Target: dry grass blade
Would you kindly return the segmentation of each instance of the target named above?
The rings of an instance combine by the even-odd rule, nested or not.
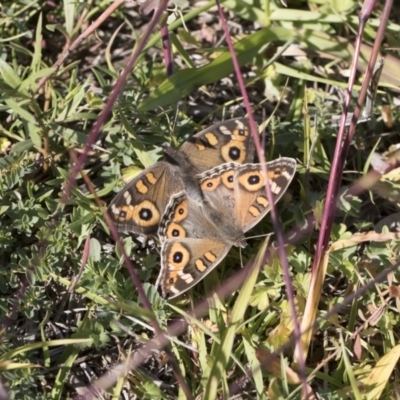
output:
[[[380,398],[384,390],[387,385],[392,374],[394,369],[398,363],[400,356],[400,345],[398,345],[393,348],[378,361],[368,377],[363,380],[360,390],[366,400],[371,400]]]
[[[369,232],[355,234],[348,238],[332,243],[322,259],[315,280],[310,282],[310,291],[301,325],[301,330],[302,334],[301,339],[301,347],[296,347],[296,351],[294,355],[295,360],[297,359],[299,350],[300,352],[301,350],[306,358],[310,344],[310,342],[312,337],[321,296],[323,289],[323,283],[325,278],[330,256],[333,252],[350,247],[356,246],[359,244],[372,241],[377,242],[386,242],[392,240],[400,240],[400,233],[396,232],[384,233],[379,233],[373,231]]]

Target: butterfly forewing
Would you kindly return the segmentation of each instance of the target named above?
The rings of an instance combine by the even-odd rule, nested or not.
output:
[[[181,146],[179,150],[170,149],[165,151],[166,162],[159,162],[146,169],[123,188],[110,204],[108,212],[120,232],[129,231],[137,234],[156,235],[161,217],[172,195],[177,193],[183,189],[195,200],[199,201],[202,197],[195,178],[196,174],[230,161],[234,161],[238,163],[251,162],[254,157],[254,146],[247,119],[240,118],[218,123],[196,134]]]
[[[140,234],[148,235],[152,235],[156,234],[160,220],[171,195],[182,190],[182,185],[179,179],[176,179],[176,167],[171,167],[168,163],[162,162],[158,162],[138,175],[122,189],[112,201],[108,209],[109,214],[116,226],[118,231],[122,232],[129,231]]]
[[[253,139],[252,139],[248,120],[244,118],[238,118],[218,123],[200,132],[189,139],[181,146],[180,150],[187,154],[195,166],[197,173],[201,173],[215,166],[229,162],[233,162],[241,164],[246,163],[253,162],[255,153],[255,148]]]

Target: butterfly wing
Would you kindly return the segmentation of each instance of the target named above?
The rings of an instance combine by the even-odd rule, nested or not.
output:
[[[201,173],[218,165],[230,162],[234,162],[240,164],[253,162],[255,153],[255,146],[251,134],[248,120],[244,118],[238,118],[218,123],[198,133],[189,139],[180,147],[180,151],[186,154],[195,168],[195,173]]]
[[[171,196],[184,188],[195,201],[202,201],[202,194],[194,175],[217,165],[233,160],[240,163],[251,162],[254,157],[254,146],[247,119],[239,118],[215,124],[209,128],[202,131],[195,135],[182,145],[179,151],[172,149],[164,150],[168,162],[159,162],[148,168],[132,180],[112,201],[108,210],[111,217],[116,225],[118,230],[122,232],[127,231],[138,234],[153,235],[157,233],[158,225],[165,208]]]
[[[237,201],[235,187],[235,178],[242,165],[234,163],[227,163],[198,175],[200,187],[202,191],[208,217],[215,225],[224,241],[236,246],[243,246],[244,242],[244,235],[240,221],[235,213]]]
[[[257,223],[269,212],[270,208],[265,192],[265,185],[266,179],[263,173],[261,164],[246,164],[226,163],[196,176],[203,194],[204,202],[200,203],[192,198],[184,191],[172,196],[160,223],[159,236],[162,242],[161,259],[161,270],[157,283],[161,288],[164,296],[176,297],[197,283],[222,261],[232,245],[241,246],[244,240],[243,234]],[[267,163],[268,173],[268,178],[274,198],[274,203],[278,201],[289,185],[295,173],[296,161],[286,157]]]
[[[265,184],[266,180],[262,170],[262,164],[246,164],[239,167],[236,172],[234,177],[235,185],[235,216],[238,220],[243,232],[246,232],[254,226],[270,211],[271,207],[266,195]],[[289,158],[280,158],[267,163],[266,162],[268,179],[273,197],[274,204],[276,204],[287,189],[294,176],[296,169],[296,160]]]
[[[160,286],[164,297],[171,298],[178,296],[195,285],[216,267],[228,253],[230,246],[222,242],[208,238],[186,238],[185,240],[177,239],[168,239],[163,243],[161,251],[161,271],[156,284]]]
[[[230,243],[226,243],[221,239],[219,229],[208,216],[209,212],[208,208],[189,197],[185,191],[172,196],[160,223],[159,236],[162,242],[161,257],[161,271],[157,283],[161,287],[163,295],[170,298],[177,296],[196,284],[208,274],[212,269],[216,267],[225,256],[231,247]]]
[[[161,217],[169,200],[172,195],[182,190],[182,185],[178,174],[177,167],[165,162],[158,162],[153,165],[142,172],[126,185],[116,196],[109,205],[108,212],[111,218],[120,232],[132,232],[137,234],[152,235],[156,234]]]

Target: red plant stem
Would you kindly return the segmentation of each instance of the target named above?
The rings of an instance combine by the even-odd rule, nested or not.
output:
[[[163,6],[165,7],[167,3],[167,0],[163,0],[163,4],[159,7],[137,47],[121,76],[118,80],[107,102],[105,107],[91,130],[87,141],[81,155],[75,164],[69,176],[61,202],[65,203],[71,192],[72,186],[75,182],[75,178],[77,174],[81,169],[87,157],[89,151],[98,138],[101,127],[107,119],[111,111],[113,105],[118,95],[123,89],[126,79],[132,68],[136,60],[148,39],[153,28],[162,12]],[[150,305],[144,295],[144,298],[140,298],[144,305],[149,307],[151,309]],[[141,286],[139,281],[135,283]]]
[[[361,10],[360,11],[359,15],[360,21],[360,25],[367,20],[370,16],[376,4],[376,0],[366,0],[363,5]]]
[[[332,316],[336,314],[344,307],[352,302],[354,298],[358,298],[377,283],[383,281],[389,272],[398,269],[400,262],[395,265],[383,271],[376,276],[374,280],[363,286],[351,295],[346,297],[343,302],[337,305],[322,318],[318,319],[309,329],[315,329],[322,320],[327,320]],[[130,363],[126,368],[133,369],[145,361],[153,350],[162,348],[168,345],[169,341],[165,334],[166,333],[162,333],[140,349],[140,355],[135,354],[131,356]],[[240,285],[250,273],[253,267],[253,263],[251,262],[225,282],[223,286],[216,291],[216,295],[222,300],[238,289]],[[114,368],[120,372],[113,375],[107,374],[103,376],[90,386],[86,388],[87,392],[79,400],[85,399],[91,398],[98,398],[92,394],[97,393],[100,388],[105,389],[115,382],[121,377],[123,372],[119,371],[120,366]],[[373,170],[353,184],[349,190],[349,194],[357,195],[369,188],[380,179],[382,175]],[[168,334],[172,336],[178,336],[185,332],[187,328],[187,321],[179,321],[170,325],[168,329]],[[199,318],[203,316],[208,312],[209,304],[206,298],[196,305],[190,314],[195,318]],[[300,338],[293,335],[287,343],[272,353],[275,355],[280,354],[292,346]],[[300,231],[292,230],[299,239],[301,233],[305,234],[312,229],[314,218],[312,216],[307,221],[309,229]],[[230,387],[230,392],[232,396],[240,387],[234,383]],[[386,172],[398,167],[398,163],[392,165]],[[129,258],[126,262],[130,263]],[[266,358],[265,362],[269,362]]]
[[[168,27],[164,24],[161,29],[162,44],[167,73],[167,77],[168,76],[172,75],[173,71],[172,52],[171,47],[171,43],[169,38],[169,34]]]
[[[77,174],[82,168],[90,150],[98,138],[102,126],[108,118],[114,103],[124,87],[128,74],[130,74],[134,65],[166,7],[169,0],[161,0],[161,1],[129,61],[117,82],[102,112],[90,132],[86,143],[81,155],[72,169],[65,187],[61,202],[65,203],[69,196]],[[138,276],[124,249],[114,225],[110,223],[110,219],[106,218],[107,223],[119,249],[123,255],[125,263],[130,274],[132,280],[137,289],[139,298],[142,303],[144,308],[152,312],[152,307],[143,290],[142,285]],[[178,382],[185,394],[187,399],[192,399],[192,396],[187,385],[182,376],[175,358],[170,349],[165,349],[171,363],[174,374]],[[157,322],[156,318],[152,318],[151,323],[157,335],[163,335],[163,332]]]
[[[39,90],[54,73],[58,68],[78,45],[81,43],[91,34],[120,6],[124,3],[124,0],[116,0],[111,3],[109,7],[91,24],[89,26],[70,46],[65,46],[65,49],[61,55],[58,59],[52,66],[54,72],[40,79],[36,88],[36,92],[40,91]]]
[[[246,89],[238,60],[235,53],[234,48],[224,14],[219,0],[216,0],[218,11],[223,29],[225,34],[226,40],[232,59],[235,72],[242,95],[249,121],[258,157],[263,166],[264,176],[268,176],[265,162],[265,157],[264,150],[261,145],[257,127],[255,123]],[[267,181],[265,187],[268,200],[271,206],[270,212],[278,245],[278,253],[282,266],[284,277],[286,293],[290,306],[291,313],[294,325],[294,335],[300,338],[300,327],[294,302],[294,295],[289,270],[289,265],[284,248],[284,240],[272,194],[271,187]],[[307,395],[305,364],[302,354],[300,354],[299,361],[300,373],[303,386],[303,392]]]
[[[147,28],[139,42],[132,56],[122,74],[115,85],[113,90],[102,112],[91,130],[87,141],[79,158],[75,164],[69,176],[61,202],[64,203],[70,194],[72,186],[75,182],[75,178],[77,174],[81,169],[88,155],[89,151],[98,138],[100,130],[105,121],[107,120],[113,105],[119,94],[123,89],[127,77],[131,72],[132,68],[145,45],[158,20],[165,9],[168,2],[168,0],[162,0]],[[151,310],[151,306],[149,302],[141,288],[141,283],[135,273],[132,278],[139,292],[139,297],[145,307]],[[109,225],[109,226],[115,240],[119,237],[114,227]]]
[[[170,342],[164,333],[155,337],[147,343],[138,351],[133,354],[129,361],[129,366],[124,362],[120,364],[85,389],[87,392],[73,400],[78,400],[93,398],[94,396],[86,397],[96,392],[100,388],[105,389],[122,376],[125,371],[121,371],[121,366],[126,365],[126,372],[137,367],[146,360],[151,352],[157,349],[162,349]],[[338,314],[338,312],[351,303],[355,298],[359,298],[378,283],[384,281],[389,273],[399,268],[400,261],[380,272],[369,282],[350,295],[345,298],[343,302],[337,304],[322,317],[315,321],[307,330],[316,328],[322,321],[326,321],[333,316]],[[246,277],[253,266],[250,262],[245,268],[238,273],[241,279],[233,278],[229,279],[228,284],[222,287],[217,291],[217,295],[221,298],[228,296],[239,286],[239,282]],[[187,321],[180,320],[171,324],[168,330],[168,334],[172,336],[178,336],[184,333],[187,328]],[[209,306],[207,298],[199,303],[191,314],[194,318],[199,318],[207,313]],[[286,343],[274,351],[271,356],[281,354],[292,347],[295,342],[299,340],[300,336],[297,337],[293,335]],[[229,389],[232,396],[235,392],[235,383],[233,383]],[[268,364],[268,358],[263,361]],[[112,374],[113,370],[119,373]]]
[[[371,53],[371,57],[367,68],[363,83],[361,88],[359,97],[355,108],[353,116],[353,120],[357,121],[361,112],[361,107],[364,101],[368,88],[368,82],[370,81],[379,53],[385,29],[386,28],[393,2],[393,0],[387,0],[382,14],[381,22],[379,25],[376,38],[380,40],[375,40]],[[356,123],[350,126],[348,135],[345,141],[345,148],[349,148],[350,144],[353,139],[355,133],[356,127]],[[365,16],[362,9],[360,13],[360,25],[366,26]],[[376,0],[369,0],[375,3]]]
[[[388,19],[393,0],[387,0],[384,9],[376,38],[369,62],[367,72],[358,98],[349,132],[346,138],[344,137],[345,127],[345,123],[347,116],[353,87],[355,79],[356,69],[360,52],[361,42],[365,24],[365,18],[370,17],[367,11],[371,11],[376,0],[367,0],[360,13],[360,25],[355,48],[355,52],[347,89],[344,108],[342,115],[331,171],[324,210],[321,225],[316,252],[312,269],[312,273],[315,273],[320,263],[323,254],[327,248],[333,223],[334,213],[336,206],[343,169],[350,145],[351,141],[354,136],[357,121],[361,110],[361,106],[364,102],[368,87],[368,83],[375,65],[378,53],[383,37],[384,30],[387,24]]]

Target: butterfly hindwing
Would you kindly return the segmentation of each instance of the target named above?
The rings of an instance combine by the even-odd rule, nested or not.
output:
[[[201,280],[219,264],[229,251],[230,246],[217,240],[208,238],[187,238],[183,241],[179,239],[168,239],[163,243],[161,251],[162,268],[157,283],[161,288],[164,297],[172,298],[177,296],[195,285]]]
[[[224,242],[220,237],[220,231],[214,223],[210,209],[189,197],[186,192],[182,191],[171,198],[164,215],[160,223],[159,236],[162,243],[161,256],[161,271],[157,283],[161,288],[164,297],[173,298],[193,286],[202,279],[214,268],[220,263],[232,245]]]

